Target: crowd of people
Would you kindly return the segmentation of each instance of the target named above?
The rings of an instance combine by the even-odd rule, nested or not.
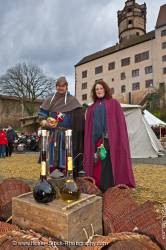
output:
[[[19,153],[23,153],[28,151],[32,151],[36,152],[39,151],[39,137],[36,132],[18,132],[16,133],[14,129],[10,126],[9,125],[7,129],[4,129],[0,128],[0,158],[4,158],[8,156],[11,156],[13,152]]]
[[[7,129],[0,128],[0,158],[4,158],[8,156],[10,157],[11,156],[13,152],[15,138],[16,139],[18,138],[17,134],[14,130],[10,124]]]

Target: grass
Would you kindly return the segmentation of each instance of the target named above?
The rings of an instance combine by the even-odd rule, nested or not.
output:
[[[152,200],[163,204],[166,203],[166,166],[162,165],[139,164],[135,164],[134,169],[134,173],[136,180],[136,188],[134,192],[134,196],[138,202],[143,202],[147,200]]]
[[[26,179],[35,180],[39,179],[40,171],[40,165],[37,163],[38,159],[38,154],[14,154],[10,157],[8,157],[1,159],[0,160],[0,176],[4,177],[5,178],[13,177],[18,178],[22,178]]]
[[[137,201],[141,203],[147,200],[152,200],[161,203],[166,203],[166,166],[162,165],[138,164],[134,164],[134,173],[136,181],[137,186],[133,193],[134,197]],[[13,154],[12,157],[8,157],[4,159],[0,159],[0,176],[4,178],[12,177],[25,179],[34,180],[34,181],[39,179],[40,169],[40,165],[37,163],[38,159],[38,154]]]

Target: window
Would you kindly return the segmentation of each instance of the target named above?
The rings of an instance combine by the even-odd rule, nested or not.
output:
[[[166,62],[166,55],[162,56],[162,61],[165,62]]]
[[[145,74],[149,74],[153,72],[153,70],[152,66],[148,66],[144,68],[145,70]]]
[[[110,62],[108,65],[108,70],[112,70],[115,69],[115,62]]]
[[[121,60],[121,66],[125,66],[130,64],[130,57],[128,57]]]
[[[140,33],[138,32],[136,32],[136,34],[138,37]]]
[[[82,83],[82,89],[87,89],[87,82],[83,82],[85,83]]]
[[[126,91],[126,87],[127,86],[123,85],[121,87],[121,93],[127,92]]]
[[[128,25],[133,24],[133,21],[132,20],[128,20]]]
[[[111,88],[111,94],[113,95],[115,93],[115,89],[113,88]]]
[[[95,80],[95,83],[99,83],[97,82],[104,80],[102,78],[100,79]]]
[[[166,74],[166,67],[164,67],[163,70],[163,74]]]
[[[114,78],[112,78],[112,83],[114,80]]]
[[[99,66],[95,68],[95,74],[98,74],[103,72],[103,66]]]
[[[128,8],[128,10],[126,11],[131,12],[132,10],[132,8]]]
[[[146,80],[145,82],[145,86],[146,88],[153,87],[153,79],[149,79],[151,80]]]
[[[87,100],[87,94],[83,94],[82,96],[82,100]]]
[[[136,63],[149,59],[149,51],[145,51],[147,52],[140,53],[135,55],[135,63]]]
[[[140,88],[140,83],[138,82],[132,84],[132,89],[133,91],[141,89]]]
[[[162,45],[162,49],[166,49],[166,42],[163,42]]]
[[[159,83],[159,89],[161,93],[164,93],[165,91],[165,84],[166,83],[163,82]]]
[[[136,70],[132,70],[132,77],[136,77],[139,76],[139,69],[134,69]]]
[[[161,36],[166,36],[166,29],[164,30],[161,31]]]
[[[87,76],[87,70],[83,71],[82,72],[82,78],[86,78]]]
[[[127,79],[126,78],[125,72],[122,72],[121,75],[121,80]]]

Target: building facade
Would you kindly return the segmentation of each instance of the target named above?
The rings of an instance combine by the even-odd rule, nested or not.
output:
[[[107,82],[112,90],[113,96],[119,100],[122,103],[141,104],[144,99],[151,93],[161,89],[165,92],[166,86],[166,8],[166,4],[161,6],[156,23],[155,29],[153,31],[146,33],[146,4],[139,5],[133,0],[127,0],[123,10],[118,12],[119,43],[113,46],[85,57],[78,62],[75,66],[75,79],[76,87],[75,92],[78,99],[82,104],[91,102],[90,92],[94,83],[100,79],[102,79]],[[165,93],[164,98],[166,99]]]

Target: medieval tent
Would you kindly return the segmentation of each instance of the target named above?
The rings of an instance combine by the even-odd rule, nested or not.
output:
[[[142,107],[139,105],[120,104],[124,110],[127,127],[128,131],[129,139],[131,154],[132,158],[153,158],[158,157],[158,156],[163,154],[163,150],[164,150],[161,144],[154,133],[144,116],[142,111]]]

